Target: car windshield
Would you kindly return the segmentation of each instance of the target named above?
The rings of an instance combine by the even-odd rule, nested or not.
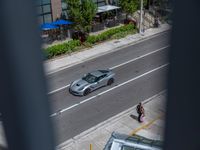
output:
[[[89,83],[93,83],[97,81],[97,77],[89,73],[89,75],[88,73],[85,77],[81,78]]]

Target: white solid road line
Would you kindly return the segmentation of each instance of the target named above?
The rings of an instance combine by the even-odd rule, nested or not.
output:
[[[64,89],[70,86],[70,84],[67,85],[62,87],[52,91],[47,94],[52,94]]]
[[[143,58],[147,56],[155,53],[163,50],[169,47],[171,45],[167,45],[167,46],[160,48],[154,51],[148,53],[140,56],[138,57],[125,62],[118,65],[112,67],[108,69],[112,69],[110,70],[115,69],[122,66],[135,61],[139,59]],[[67,85],[52,91],[47,94],[52,94],[64,89],[70,86],[70,84]]]
[[[50,116],[50,117],[57,116],[57,115],[62,113],[75,107],[79,106],[79,105],[92,100],[93,99],[99,96],[104,94],[117,88],[127,84],[144,76],[156,71],[165,67],[169,65],[169,63],[165,64],[161,66],[147,72],[143,74],[133,78],[129,80],[118,85],[111,88],[96,95],[82,101],[71,106],[61,110],[58,112],[51,115]]]
[[[163,50],[169,47],[171,45],[167,45],[167,46],[160,48],[154,51],[148,53],[141,56],[138,56],[138,57],[125,62],[118,65],[114,66],[108,69],[112,69],[111,70],[122,66],[135,61],[139,59],[143,58],[147,56],[155,53]]]

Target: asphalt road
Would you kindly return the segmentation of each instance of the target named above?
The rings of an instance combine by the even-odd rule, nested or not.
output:
[[[73,137],[99,123],[131,107],[135,105],[139,102],[148,98],[166,89],[166,85],[168,64],[169,38],[169,33],[168,32],[160,34],[160,35],[144,41],[137,44],[126,47],[116,51],[85,62],[47,76],[48,84],[49,82],[49,98],[52,108],[52,112],[51,117],[55,126],[57,145]],[[68,93],[68,84],[74,80],[81,77],[84,74],[93,70],[100,69],[105,69],[110,67],[116,74],[115,83],[108,87],[104,87],[95,91],[84,97],[74,96]]]

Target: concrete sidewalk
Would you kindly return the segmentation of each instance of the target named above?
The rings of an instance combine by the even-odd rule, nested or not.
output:
[[[145,32],[143,35],[139,34],[130,35],[126,37],[121,39],[113,40],[101,43],[101,44],[96,45],[89,49],[86,49],[80,52],[74,52],[74,53],[55,58],[55,59],[48,60],[44,62],[44,66],[46,74],[50,74],[63,69],[69,67],[87,60],[92,59],[101,55],[112,52],[113,51],[119,50],[120,48],[125,47],[129,45],[137,43],[145,39],[147,39],[151,37],[151,36],[155,36],[157,34],[168,30],[171,29],[171,26],[167,24],[163,24],[158,28],[151,28],[145,31]]]
[[[157,94],[150,98],[143,101],[145,112],[145,121],[142,123],[138,123],[137,119],[136,106],[134,106],[131,108],[105,121],[95,126],[90,129],[85,131],[79,135],[61,144],[57,147],[57,150],[89,150],[90,148],[90,144],[92,145],[92,149],[95,150],[103,150],[112,133],[115,132],[128,135],[139,135],[148,138],[156,140],[163,140],[164,120],[165,111],[166,91]]]

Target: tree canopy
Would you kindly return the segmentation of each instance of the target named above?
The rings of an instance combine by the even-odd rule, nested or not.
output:
[[[91,28],[91,24],[93,19],[96,14],[97,10],[97,6],[96,5],[93,1],[94,0],[82,0],[84,1],[76,0],[66,0],[67,6],[67,12],[69,19],[75,23],[75,29],[77,30],[81,30],[85,32],[89,32],[90,28]]]
[[[119,4],[123,11],[127,13],[127,15],[132,14],[137,11],[140,7],[140,0],[119,0]],[[143,5],[146,6],[147,4],[147,0],[143,0]]]
[[[119,4],[123,11],[127,13],[127,16],[129,14],[133,14],[134,12],[138,10],[139,4],[139,0],[119,0]]]

